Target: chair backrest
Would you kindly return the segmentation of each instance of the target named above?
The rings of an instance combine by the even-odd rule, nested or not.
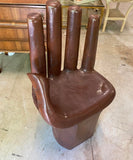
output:
[[[47,40],[48,72],[48,76],[50,77],[59,75],[61,71],[61,63],[62,41],[62,26],[61,9],[61,5],[58,1],[54,0],[48,0],[46,4],[46,28]],[[30,51],[31,67],[32,73],[39,73],[47,75],[46,74],[46,66],[45,51],[44,42],[43,27],[42,18],[40,14],[30,14],[28,17],[29,41],[30,39]],[[78,6],[72,6],[68,8],[67,28],[66,45],[65,50],[65,54],[64,69],[67,70],[75,70],[77,69],[77,65],[79,48],[80,32],[81,24],[81,17],[82,11],[80,7]],[[84,70],[89,71],[93,70],[94,67],[96,51],[97,45],[99,26],[99,16],[94,16],[92,15],[89,19],[88,23],[88,27],[86,37],[84,50],[82,66],[81,69]]]

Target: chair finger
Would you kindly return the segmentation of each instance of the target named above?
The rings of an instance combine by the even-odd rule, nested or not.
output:
[[[65,52],[65,59],[64,68],[67,69],[72,70],[76,70],[77,66],[78,55],[79,47],[80,32],[81,24],[81,19],[82,11],[80,7],[78,6],[73,6],[69,7],[68,11],[67,28],[67,32]]]
[[[28,28],[30,48],[30,54],[31,68],[31,72],[34,73],[38,73],[42,74],[46,76],[46,64],[45,55],[44,38],[43,27],[42,16],[40,14],[36,13],[32,13],[28,15]]]
[[[59,2],[55,0],[48,0],[46,4],[46,16],[47,34],[47,43],[48,61],[48,69],[49,77],[52,76],[58,75],[60,73],[61,69],[61,57],[62,39],[62,33],[61,13],[61,6]]]
[[[92,71],[94,69],[95,59],[97,46],[98,36],[99,28],[99,24],[100,20],[98,15],[91,15],[88,22],[88,27],[86,37],[84,51],[82,65],[81,69],[85,71]]]

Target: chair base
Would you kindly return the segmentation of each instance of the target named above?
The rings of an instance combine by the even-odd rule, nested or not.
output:
[[[101,112],[101,111],[93,115],[87,119],[69,128],[65,128],[63,129],[52,127],[54,136],[58,143],[62,146],[68,149],[71,149],[75,147],[83,142],[92,136],[95,130],[96,125],[100,114]]]

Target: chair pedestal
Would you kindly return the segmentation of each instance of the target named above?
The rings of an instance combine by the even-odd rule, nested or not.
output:
[[[58,143],[62,146],[68,149],[71,149],[80,144],[92,136],[95,130],[96,125],[100,114],[101,112],[101,111],[93,115],[87,119],[69,128],[65,128],[63,129],[52,127],[54,136]]]

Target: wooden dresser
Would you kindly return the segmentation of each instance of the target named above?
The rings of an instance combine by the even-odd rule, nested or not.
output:
[[[46,1],[48,0],[0,0],[0,52],[8,52],[25,53],[29,53],[28,35],[27,26],[27,15],[30,13],[40,13],[43,15],[44,19],[44,32],[45,34],[46,10]],[[79,6],[85,10],[85,13],[82,14],[82,26],[86,26],[87,25],[88,17],[89,16],[88,11],[89,9],[100,10],[100,14],[101,16],[100,21],[102,21],[104,9],[104,6],[101,0],[94,0],[93,2],[89,2],[85,4]],[[72,5],[76,5],[75,3],[70,0],[60,0],[62,5],[63,11],[63,27],[66,27],[67,13],[67,11],[68,7]]]
[[[46,0],[0,0],[0,52],[11,52],[24,53],[28,53],[29,51],[28,39],[27,22],[27,15],[30,13],[38,12],[42,14],[44,17],[44,24],[45,22],[45,8]]]

